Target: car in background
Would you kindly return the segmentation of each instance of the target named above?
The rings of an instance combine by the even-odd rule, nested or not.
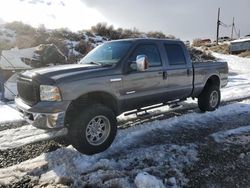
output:
[[[222,37],[219,37],[218,41],[220,42],[231,41],[231,38],[230,38],[226,36]]]

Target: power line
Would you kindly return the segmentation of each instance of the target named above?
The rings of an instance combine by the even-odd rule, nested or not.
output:
[[[4,58],[8,64],[10,64],[12,67],[13,68],[15,69],[15,66],[2,54],[0,54],[0,56]]]
[[[227,28],[230,27],[232,27],[232,25],[230,25],[226,24],[221,21],[220,20],[220,25]]]
[[[235,22],[234,18],[233,16],[233,20],[232,24],[228,25],[230,24],[226,24],[220,20],[220,8],[218,8],[218,11],[217,24],[216,40],[216,42],[217,46],[218,45],[218,41],[219,37],[220,26],[221,26],[225,28],[231,28],[231,39],[233,39],[234,31],[235,33],[239,39],[240,36],[240,29],[238,33],[237,31],[237,27],[236,29]]]

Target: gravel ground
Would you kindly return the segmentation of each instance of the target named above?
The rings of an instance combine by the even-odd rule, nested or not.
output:
[[[190,181],[186,187],[203,187],[207,188],[212,187],[225,187],[229,188],[242,187],[250,187],[250,142],[246,142],[246,144],[232,143],[234,142],[226,143],[216,143],[210,136],[212,133],[222,131],[220,130],[232,129],[237,127],[249,125],[250,121],[250,112],[246,114],[236,114],[232,117],[227,117],[227,123],[214,121],[213,123],[214,125],[211,129],[197,130],[197,132],[193,134],[191,141],[194,139],[193,141],[199,142],[198,147],[198,156],[199,160],[190,168],[185,169],[186,176]],[[249,132],[248,135],[239,135],[245,137],[246,136],[250,137]]]
[[[67,146],[68,145],[64,139],[62,138],[57,138],[53,140],[41,141],[36,143],[30,144],[17,148],[0,151],[0,168],[5,168],[22,162],[29,159],[34,158],[42,154],[43,153],[45,153],[53,151],[61,147]]]
[[[23,178],[19,180],[21,181],[18,181],[10,185],[5,185],[7,186],[0,185],[0,188],[33,188],[37,185],[38,181],[39,180],[30,176],[23,176],[25,177],[21,177]]]
[[[17,128],[27,124],[27,122],[25,121],[13,121],[15,122],[10,122],[2,123],[0,127],[0,131],[3,131],[4,130]]]
[[[230,145],[218,144],[211,141],[203,145],[200,145],[198,157],[200,160],[191,168],[186,169],[185,173],[190,180],[188,187],[225,187],[229,188],[242,187],[250,187],[250,167],[249,169],[250,161],[250,145]]]

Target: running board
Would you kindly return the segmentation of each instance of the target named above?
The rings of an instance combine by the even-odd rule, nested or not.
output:
[[[157,108],[164,106],[169,106],[171,108],[175,108],[181,106],[178,103],[185,101],[187,99],[180,99],[182,100],[178,100],[170,101],[165,103],[161,103],[156,105],[145,107],[135,110],[125,113],[124,112],[124,116],[132,115],[133,114],[137,114],[135,115],[140,116],[148,114],[150,114],[146,111]],[[144,114],[139,114],[137,113],[142,113],[140,112],[144,112]]]

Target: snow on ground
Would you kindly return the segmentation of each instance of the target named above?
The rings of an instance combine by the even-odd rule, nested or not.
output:
[[[250,96],[250,73],[248,74],[238,74],[229,76],[229,82],[227,86],[221,90],[221,95],[222,101],[228,101],[232,100],[245,98]],[[250,65],[249,63],[249,67],[250,69]]]
[[[228,55],[216,53],[213,52],[212,55],[220,59],[228,62],[229,69],[229,73],[228,84],[225,88],[222,89],[222,101],[227,101],[236,99],[245,98],[250,96],[250,58],[244,58],[233,55]]]
[[[0,26],[0,42],[11,43],[15,42],[16,40],[16,35],[15,31],[8,29],[1,25]]]
[[[231,73],[235,73],[240,74],[250,73],[250,68],[249,70],[250,64],[250,58],[247,58],[239,57],[235,55],[220,54],[218,53],[213,52],[212,55],[222,60],[226,60],[228,62],[229,70]]]
[[[16,109],[14,104],[13,103],[9,103],[7,104],[0,101],[0,126],[7,122],[11,122],[18,121],[22,120],[22,118],[19,113]]]
[[[76,45],[79,45],[79,41],[66,40],[64,41],[66,45],[66,46],[68,49],[69,50],[68,55],[73,56],[71,55],[78,56],[82,54],[77,51],[74,49],[78,46]]]
[[[225,130],[227,131],[222,131],[215,133],[211,135],[214,139],[216,142],[220,143],[224,142],[237,144],[250,143],[250,125],[242,127],[240,127],[235,129]]]
[[[48,138],[53,138],[61,136],[66,134],[66,130],[64,129],[63,129],[59,131],[51,131],[39,129],[36,128],[31,125],[26,125],[19,128],[12,129],[8,129],[3,131],[0,131],[0,150],[4,150],[6,149],[19,147],[24,145],[40,141],[50,139]]]
[[[159,121],[158,120],[119,131],[117,136],[114,142],[110,148],[104,152],[91,156],[82,155],[70,146],[66,148],[62,148],[50,153],[44,154],[34,159],[26,161],[20,164],[0,170],[0,183],[15,181],[15,178],[19,178],[25,174],[29,174],[33,176],[39,176],[42,183],[57,184],[63,179],[69,179],[77,185],[82,183],[82,180],[90,182],[90,184],[104,186],[105,182],[105,178],[109,177],[116,178],[122,178],[122,181],[126,181],[126,177],[133,177],[141,172],[154,172],[160,176],[164,176],[160,170],[163,165],[166,168],[174,169],[178,175],[179,182],[177,183],[182,186],[186,184],[187,181],[182,173],[183,168],[193,164],[197,160],[197,149],[195,144],[180,145],[161,143],[149,145],[145,139],[149,139],[147,135],[152,135],[157,130],[161,130],[161,132],[174,130],[181,127],[186,127],[196,129],[203,127],[209,128],[210,122],[215,119],[223,122],[226,117],[233,116],[236,112],[239,114],[249,113],[250,109],[250,99],[245,101],[224,106],[213,112],[201,113],[192,113],[181,116]],[[34,165],[34,169],[29,167]],[[39,170],[36,170],[40,164]],[[23,168],[28,165],[27,169]]]
[[[164,183],[163,185],[162,181],[151,175],[145,172],[141,172],[143,173],[140,173],[136,176],[135,181],[135,185],[136,183],[137,188],[165,188]]]

